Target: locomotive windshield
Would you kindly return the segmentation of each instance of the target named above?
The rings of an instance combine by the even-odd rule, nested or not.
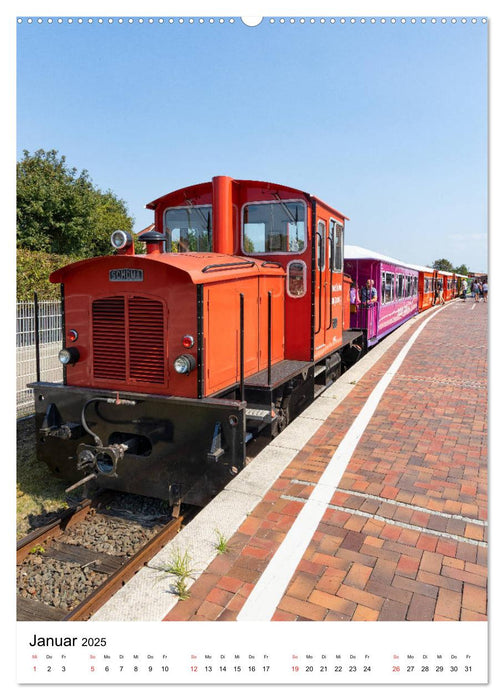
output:
[[[167,237],[166,252],[186,252],[190,251],[207,252],[212,251],[212,206],[188,206],[166,209],[164,217],[164,224]]]
[[[300,252],[304,250],[306,244],[305,229],[305,206],[303,202],[297,201],[283,201],[279,200],[274,202],[246,204],[243,208],[243,249],[245,253],[279,253]]]

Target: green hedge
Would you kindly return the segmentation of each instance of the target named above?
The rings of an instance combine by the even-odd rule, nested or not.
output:
[[[77,256],[61,255],[23,249],[17,249],[17,277],[16,284],[18,301],[29,301],[33,299],[33,293],[37,292],[40,299],[58,299],[60,294],[59,285],[49,282],[49,276],[53,271],[79,259]]]

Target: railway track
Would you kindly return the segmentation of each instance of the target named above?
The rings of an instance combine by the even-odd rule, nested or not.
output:
[[[86,621],[131,578],[168,542],[173,538],[185,523],[195,515],[197,509],[187,509],[175,518],[165,512],[139,512],[131,502],[135,497],[130,496],[127,509],[116,501],[124,495],[105,492],[92,499],[87,499],[68,509],[57,519],[29,534],[17,543],[18,592],[17,599],[17,620],[22,621]]]

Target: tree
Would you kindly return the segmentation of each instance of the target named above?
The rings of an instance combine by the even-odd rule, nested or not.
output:
[[[459,266],[455,268],[454,268],[453,272],[464,276],[468,276],[469,272],[468,267],[464,264],[463,264]]]
[[[38,150],[32,155],[25,149],[22,160],[17,163],[17,241],[18,247],[34,251],[42,251],[55,254],[77,255],[83,257],[98,255],[110,251],[110,234],[117,228],[132,230],[133,220],[128,214],[125,203],[117,198],[111,191],[104,192],[94,187],[87,171],[78,172],[67,165],[65,156],[59,156],[57,150]]]
[[[431,266],[434,269],[438,270],[451,272],[453,270],[453,266],[451,262],[449,260],[445,259],[438,259],[433,262]]]

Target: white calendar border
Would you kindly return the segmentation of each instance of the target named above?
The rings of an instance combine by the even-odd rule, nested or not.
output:
[[[361,16],[375,15],[377,12],[386,16],[396,14],[445,16],[456,15],[489,15],[492,21],[501,20],[502,11],[493,9],[489,2],[487,8],[468,2],[451,2],[422,4],[418,3],[409,3],[406,9],[403,3],[342,2],[337,4],[324,2],[308,5],[300,3],[262,3],[240,3],[239,9],[235,3],[225,1],[218,3],[170,3],[168,8],[165,3],[155,2],[144,2],[141,7],[142,13],[165,17],[167,10],[174,16],[186,16],[191,13],[207,17],[210,12],[224,16],[233,16],[244,15],[259,16],[263,14],[270,16],[282,15],[286,13],[293,16],[305,14],[309,16],[333,15],[346,16],[354,15]],[[38,697],[53,697],[58,691],[69,692],[69,687],[25,686],[16,686],[14,679],[15,664],[7,661],[11,649],[13,658],[16,652],[16,646],[13,642],[13,638],[18,637],[21,626],[28,623],[15,623],[12,616],[15,606],[9,596],[10,605],[9,623],[4,630],[3,658],[5,670],[5,687],[9,690],[12,685],[12,695],[20,697],[36,692]],[[457,686],[454,690],[459,698],[469,693],[481,693],[500,685],[502,661],[497,652],[498,647],[502,648],[498,627],[502,625],[502,604],[497,598],[500,587],[497,583],[493,588],[496,597],[492,602],[490,620],[495,620],[494,624],[488,624],[490,639],[490,658],[494,660],[491,665],[490,684],[476,688]],[[5,26],[5,14],[8,22],[16,15],[58,15],[67,16],[70,9],[73,16],[79,14],[78,3],[74,3],[71,8],[64,2],[45,3],[43,12],[39,2],[21,2],[16,8],[3,13],[3,46],[7,48],[10,54],[14,54],[12,34]],[[138,6],[133,3],[104,2],[100,3],[91,2],[84,4],[81,11],[87,16],[97,14],[116,16],[128,12],[138,15]],[[503,65],[502,57],[502,29],[500,24],[492,26],[491,56],[494,69],[492,95],[496,95],[495,85],[496,81],[497,65]],[[373,692],[389,697],[392,692],[405,692],[405,687],[376,688]],[[138,694],[138,685],[129,687],[121,686],[119,691],[126,696]],[[493,131],[492,136],[492,150],[502,148],[501,136]],[[500,493],[500,475],[495,474],[491,477],[494,493]],[[496,112],[502,117],[502,106],[492,99],[493,119],[496,124]],[[258,693],[254,687],[240,687],[239,692],[246,697]],[[297,695],[306,693],[305,687],[289,687],[288,692]],[[424,694],[425,690],[423,686],[406,688],[409,694],[420,693]],[[166,687],[149,687],[149,692],[166,695]],[[317,692],[330,694],[334,698],[334,688],[317,687]],[[191,697],[193,693],[191,688],[185,687],[181,690],[185,697]],[[236,694],[236,689],[228,686],[218,692]],[[391,623],[401,625],[407,625],[409,630],[413,631],[418,623]],[[433,630],[434,635],[446,623],[427,623],[436,626]],[[272,623],[259,623],[261,627],[257,634],[267,634],[268,626],[264,632],[264,626]],[[7,133],[7,139],[11,138],[14,130],[12,120]],[[492,578],[495,582],[500,572],[492,566]],[[67,626],[74,623],[57,623],[59,627],[64,627],[66,635]],[[493,163],[492,170],[496,175],[501,169]],[[90,688],[82,687],[80,691],[88,693]],[[456,623],[462,630],[467,623]],[[7,70],[13,72],[13,66],[9,63]],[[77,689],[72,688],[72,693],[80,694]],[[162,623],[148,623],[156,627]],[[8,467],[15,462],[10,458]],[[341,626],[347,623],[334,623]],[[106,623],[106,627],[115,623]],[[379,626],[387,623],[375,623]],[[183,623],[191,625],[200,623]],[[305,628],[301,624],[301,632]],[[201,685],[195,691],[200,691]],[[9,90],[13,88],[11,82]],[[501,377],[497,375],[499,382]],[[369,625],[373,623],[362,623]]]

